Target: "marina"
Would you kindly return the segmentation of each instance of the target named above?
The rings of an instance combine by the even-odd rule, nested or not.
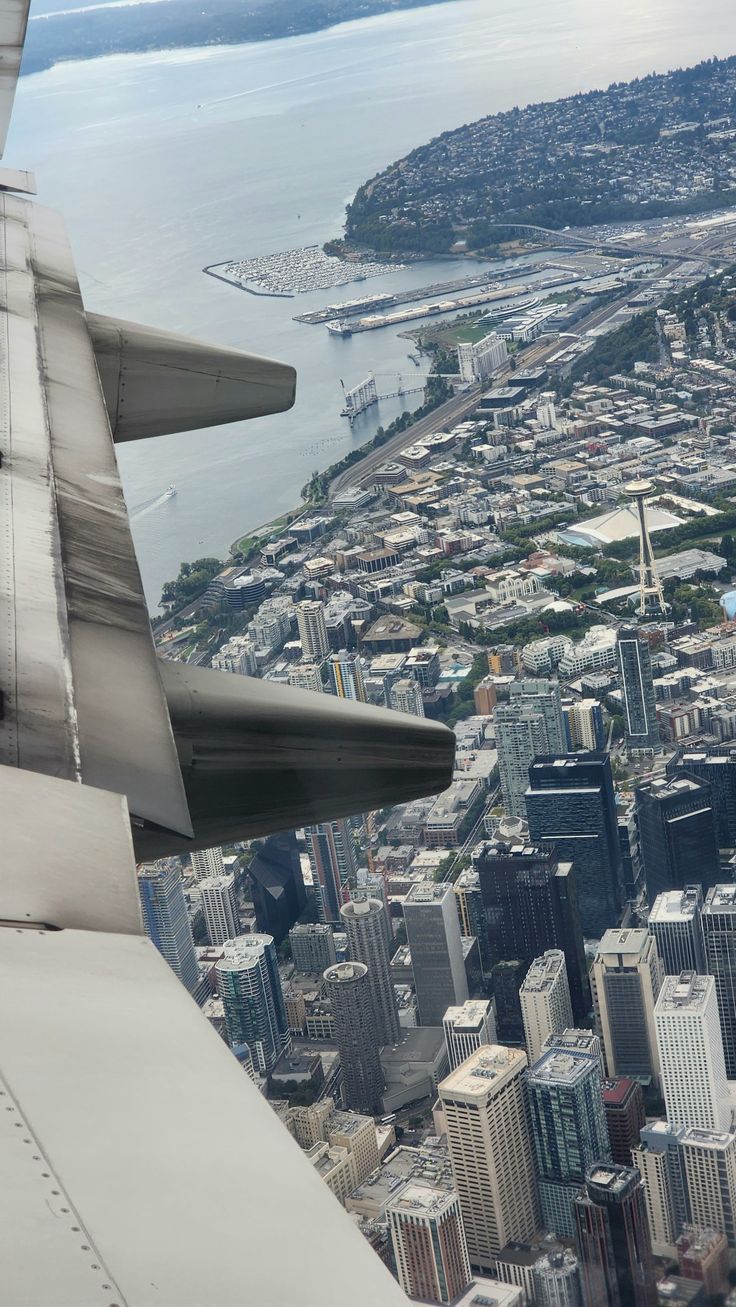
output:
[[[227,261],[223,263],[208,265],[202,270],[207,274],[252,294],[279,298],[317,291],[322,291],[398,271],[403,265],[396,263],[386,264],[375,261],[346,261],[325,254],[320,246],[314,245],[249,259]]]

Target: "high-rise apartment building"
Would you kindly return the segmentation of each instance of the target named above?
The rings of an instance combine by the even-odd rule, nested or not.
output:
[[[174,859],[141,866],[138,870],[138,887],[145,932],[191,994],[195,992],[199,983],[199,974],[191,929],[188,917],[182,882],[181,869]]]
[[[636,787],[636,806],[641,853],[649,903],[653,904],[659,894],[668,890],[683,889],[695,880],[707,889],[718,882],[720,864],[709,785],[704,781],[681,773],[671,778],[659,777]]]
[[[581,1267],[584,1301],[594,1307],[657,1307],[656,1279],[643,1185],[639,1173],[634,1168],[602,1163],[593,1165],[588,1171],[584,1189],[575,1200],[576,1240]]]
[[[474,856],[474,869],[478,873],[485,914],[488,949],[492,961],[520,961],[526,969],[534,959],[550,949],[560,949],[564,954],[574,1016],[578,1021],[587,1017],[590,1007],[590,997],[582,934],[578,910],[574,870],[569,862],[559,862],[554,851],[533,846],[522,838],[497,839],[480,846]]]
[[[638,1081],[629,1077],[618,1076],[604,1079],[601,1086],[602,1096],[612,1160],[620,1165],[630,1165],[632,1149],[638,1145],[640,1138],[640,1132],[645,1123],[646,1117],[643,1091]]]
[[[617,659],[623,702],[626,747],[631,753],[656,751],[660,750],[660,735],[656,712],[656,702],[649,647],[645,639],[636,628],[621,627],[617,636]]]
[[[306,660],[302,660],[290,667],[288,674],[288,683],[293,687],[319,693],[324,693],[324,685],[322,680],[321,667],[318,663]]]
[[[413,885],[404,902],[404,912],[420,1025],[441,1027],[446,1008],[464,1003],[469,997],[455,893],[451,884],[424,881]]]
[[[289,939],[294,966],[297,971],[309,974],[322,974],[329,966],[334,965],[337,959],[332,928],[327,923],[299,923],[290,930]]]
[[[324,978],[335,1024],[335,1036],[340,1056],[345,1104],[352,1110],[375,1115],[381,1111],[384,1082],[379,1053],[379,1044],[372,997],[367,975],[367,967],[362,963],[350,961],[336,964],[325,971]]]
[[[261,1075],[268,1075],[281,1053],[289,1046],[290,1038],[274,940],[269,934],[242,935],[225,943],[223,956],[216,965],[217,987],[223,1006],[228,1041],[233,1050],[245,1043],[249,1046],[256,1067]]]
[[[313,879],[313,887],[319,916],[322,921],[337,924],[340,919],[340,909],[347,896],[346,886],[354,878],[357,868],[354,838],[348,821],[342,817],[335,820],[305,827],[305,836]]]
[[[538,1213],[533,1157],[522,1077],[527,1064],[524,1052],[501,1046],[480,1047],[438,1086],[446,1122],[449,1149],[471,1264],[480,1269],[492,1269],[497,1255],[510,1240],[529,1241],[537,1229]]]
[[[714,978],[689,971],[665,977],[655,1007],[655,1019],[662,1087],[668,1123],[673,1127],[697,1127],[708,1130],[725,1131],[731,1127],[731,1110]]]
[[[366,695],[361,658],[358,653],[348,651],[344,649],[330,655],[328,662],[331,683],[335,694],[339,697],[366,703]]]
[[[711,800],[716,828],[717,842],[720,848],[736,848],[736,750],[732,744],[711,749],[688,749],[676,756],[667,765],[668,774],[675,775],[683,772],[707,782],[711,788]]]
[[[222,848],[218,846],[210,848],[192,851],[190,855],[192,870],[197,881],[209,876],[224,874],[225,869],[223,859]]]
[[[475,343],[462,343],[457,348],[458,369],[462,380],[468,383],[485,381],[503,366],[507,358],[507,342],[495,332],[491,332]]]
[[[542,1053],[545,1041],[550,1034],[559,1033],[573,1025],[573,1017],[564,954],[559,950],[548,950],[545,954],[533,961],[521,987],[520,999],[528,1061],[532,1067]]]
[[[304,659],[314,662],[319,662],[326,657],[330,650],[330,645],[325,621],[324,606],[320,601],[303,600],[297,607],[297,618],[298,628]]]
[[[234,884],[234,874],[204,877],[199,883],[202,907],[209,941],[214,946],[218,946],[235,937],[240,933],[240,926]]]
[[[736,1245],[736,1134],[732,1132],[721,1132],[691,1128],[683,1131],[682,1146],[693,1225],[713,1229],[723,1232],[732,1250]]]
[[[493,1001],[472,999],[459,1006],[448,1007],[443,1018],[443,1026],[450,1070],[453,1070],[469,1057],[480,1045],[491,1045],[496,1043],[496,1025]]]
[[[705,945],[706,971],[714,977],[727,1075],[729,1079],[736,1079],[736,884],[720,884],[708,891],[701,918]]]
[[[632,1150],[633,1165],[639,1170],[644,1184],[646,1205],[653,1250],[656,1256],[674,1258],[676,1241],[690,1213],[689,1200],[681,1140],[684,1133],[682,1128],[675,1130],[661,1120],[642,1128],[640,1142]]]
[[[535,1155],[542,1223],[549,1230],[561,1236],[572,1237],[574,1233],[574,1216],[572,1202],[584,1181],[587,1168],[595,1161],[607,1160],[610,1156],[598,1067],[589,1057],[548,1050],[526,1074],[526,1085]]]
[[[579,1261],[570,1249],[562,1249],[548,1252],[536,1261],[533,1268],[532,1277],[534,1300],[538,1307],[583,1307]]]
[[[385,1208],[391,1235],[399,1283],[408,1297],[427,1303],[449,1304],[455,1301],[470,1284],[472,1276],[458,1198],[453,1191],[418,1182],[409,1182]]]
[[[389,706],[394,710],[424,718],[425,714],[421,685],[413,678],[400,678],[392,683],[389,692]]]
[[[608,1074],[650,1078],[655,1085],[659,1084],[659,1066],[654,1019],[654,1008],[661,987],[663,972],[654,938],[644,929],[616,929],[607,931],[601,940],[591,971],[591,977],[596,1026],[602,1040]]]
[[[391,908],[387,886],[387,881],[379,871],[371,871],[366,868],[359,868],[356,874],[356,883],[350,886],[350,899],[354,902],[363,901],[370,898],[378,900],[381,904],[383,909],[383,923],[389,957],[393,951],[394,936],[391,915]],[[370,833],[366,825],[366,831],[370,840]]]
[[[398,1013],[394,988],[389,972],[389,958],[385,930],[385,915],[383,905],[379,900],[369,898],[364,900],[351,901],[343,905],[340,912],[342,926],[347,936],[347,954],[351,960],[362,962],[367,968],[367,979],[372,999],[378,1042],[381,1047],[398,1043],[400,1036]]]
[[[558,684],[551,681],[531,678],[510,685],[508,703],[498,704],[493,713],[498,755],[499,775],[505,812],[511,815],[526,816],[525,795],[528,785],[528,770],[535,757],[564,751],[565,737]]]
[[[606,736],[601,705],[596,699],[584,699],[562,704],[563,719],[565,728],[565,746],[569,751],[584,750],[590,752],[597,752],[604,749]]]
[[[531,842],[552,842],[560,860],[573,862],[582,929],[585,935],[598,938],[619,919],[623,893],[623,878],[613,782],[609,755],[605,752],[539,756],[529,766],[529,785],[524,794]]]
[[[706,969],[702,922],[703,894],[700,886],[689,884],[683,889],[666,891],[658,895],[650,911],[648,923],[649,930],[656,940],[658,951],[666,975],[678,975],[683,971],[692,971],[703,975]]]

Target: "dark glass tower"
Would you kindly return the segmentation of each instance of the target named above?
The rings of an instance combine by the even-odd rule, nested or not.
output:
[[[639,786],[636,791],[636,805],[641,851],[649,905],[653,904],[658,895],[668,890],[683,890],[688,884],[699,883],[707,890],[718,882],[720,875],[719,855],[716,838],[710,787],[707,782],[683,773],[669,779],[659,778]]]
[[[635,628],[620,628],[617,638],[617,656],[623,704],[626,744],[630,752],[660,750],[659,728],[656,716],[656,703],[649,647],[646,641]]]
[[[588,752],[571,755],[549,755],[536,758],[529,768],[529,787],[525,795],[530,837],[535,843],[552,842],[560,859],[573,862],[582,929],[585,935],[598,938],[619,919],[623,895],[623,880],[614,791],[609,754]]]
[[[704,939],[707,972],[714,976],[726,1067],[728,1079],[736,1079],[736,884],[721,884],[709,890],[701,917]]]
[[[304,911],[306,896],[296,838],[292,832],[270,836],[256,853],[248,869],[258,930],[272,935],[278,946]]]
[[[576,1239],[582,1272],[584,1301],[596,1307],[656,1307],[658,1301],[655,1274],[643,1185],[639,1172],[635,1169],[601,1162],[593,1165],[587,1172],[584,1191],[575,1199]]]
[[[551,1049],[541,1057],[527,1074],[527,1090],[543,1226],[557,1234],[572,1237],[574,1233],[574,1210],[572,1204],[584,1181],[587,1168],[597,1159],[608,1159],[610,1154],[598,1065],[587,1056]]]
[[[718,844],[720,848],[736,848],[736,749],[729,747],[723,749],[687,750],[669,762],[666,770],[670,776],[675,776],[683,772],[707,782],[711,788],[711,800]]]
[[[573,869],[568,862],[559,862],[553,851],[528,844],[496,841],[484,844],[474,860],[483,899],[489,953],[494,962],[515,961],[523,964],[524,975],[533,960],[550,949],[560,949],[564,953],[573,1010],[576,1021],[588,1015],[590,1008],[590,996],[577,901],[577,890]]]

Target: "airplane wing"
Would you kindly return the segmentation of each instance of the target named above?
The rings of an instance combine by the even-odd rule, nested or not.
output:
[[[244,1303],[313,1304],[399,1307],[403,1294],[142,931],[134,860],[271,832],[440,791],[451,779],[454,736],[438,724],[222,673],[163,662],[156,657],[115,456],[115,442],[284,411],[294,402],[295,374],[285,365],[85,312],[61,216],[33,202],[31,175],[0,169],[0,809],[4,853],[0,890],[0,1298],[13,1307],[240,1307]],[[7,0],[0,10],[0,139],[5,141],[28,6]]]

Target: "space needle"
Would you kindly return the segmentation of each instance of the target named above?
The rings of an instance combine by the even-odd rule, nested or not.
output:
[[[638,613],[641,618],[659,611],[666,614],[666,606],[661,582],[657,572],[646,520],[645,504],[654,492],[654,485],[649,480],[637,480],[626,484],[623,488],[626,496],[636,504],[638,514],[640,543],[639,572],[639,598]]]

